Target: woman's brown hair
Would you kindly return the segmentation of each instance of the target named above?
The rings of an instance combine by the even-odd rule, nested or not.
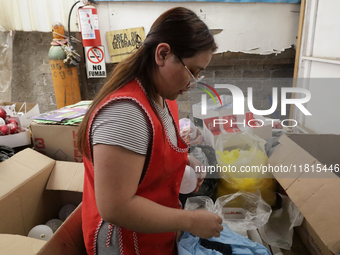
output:
[[[165,12],[155,21],[140,48],[133,54],[119,63],[112,72],[109,79],[94,99],[90,107],[85,115],[78,132],[78,136],[77,145],[80,152],[89,158],[88,152],[89,150],[86,136],[88,129],[88,125],[92,113],[96,108],[106,97],[126,84],[135,78],[139,79],[146,92],[148,99],[152,105],[151,100],[156,96],[155,86],[152,78],[152,74],[156,67],[155,58],[155,51],[159,43],[166,43],[170,45],[172,53],[179,58],[188,58],[192,57],[199,52],[209,50],[215,51],[217,47],[212,34],[205,23],[192,11],[182,7],[176,7]]]

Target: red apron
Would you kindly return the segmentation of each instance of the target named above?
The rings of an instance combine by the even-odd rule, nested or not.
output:
[[[93,120],[102,107],[115,100],[132,100],[139,104],[141,108],[145,111],[151,123],[153,133],[152,148],[152,153],[147,171],[137,190],[136,195],[144,197],[157,203],[172,208],[180,208],[178,197],[181,182],[185,168],[188,149],[187,145],[182,139],[179,134],[178,125],[178,111],[176,101],[166,101],[169,107],[170,113],[176,124],[175,127],[177,135],[178,147],[172,144],[167,134],[163,136],[163,132],[161,124],[148,101],[143,88],[135,79],[122,88],[113,93],[101,102],[92,114],[88,126],[87,140],[89,143],[89,136]],[[148,255],[157,253],[163,255],[172,254],[175,247],[176,233],[144,234],[132,231],[116,226],[119,237],[119,247],[122,255],[143,254]],[[96,206],[94,190],[94,175],[92,158],[88,159],[84,156],[85,175],[82,208],[82,224],[84,240],[88,255],[96,254],[96,245],[98,232],[102,223],[102,219],[99,214]],[[88,155],[92,155],[90,151]]]

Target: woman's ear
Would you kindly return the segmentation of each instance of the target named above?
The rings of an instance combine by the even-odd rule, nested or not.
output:
[[[165,62],[165,61],[170,53],[171,52],[171,48],[169,44],[165,43],[160,43],[157,47],[155,53],[155,61],[157,65],[161,67],[164,66]]]

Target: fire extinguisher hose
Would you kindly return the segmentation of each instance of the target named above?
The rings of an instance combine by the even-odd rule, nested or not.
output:
[[[71,8],[69,13],[68,20],[68,39],[71,49],[73,48],[71,42],[70,26],[70,24],[71,14],[73,9],[76,4],[80,3],[80,1],[78,1],[74,3]]]

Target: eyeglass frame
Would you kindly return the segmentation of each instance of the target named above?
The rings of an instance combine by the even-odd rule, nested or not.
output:
[[[201,76],[197,78],[196,78],[186,65],[184,63],[181,58],[177,56],[177,57],[188,72],[192,78],[193,78],[195,82],[192,82],[188,85],[187,86],[188,88],[195,84],[199,83],[204,77],[205,76]]]

